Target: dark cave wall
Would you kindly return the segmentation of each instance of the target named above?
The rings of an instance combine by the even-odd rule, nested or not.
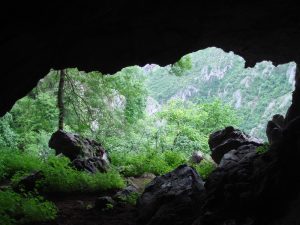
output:
[[[0,9],[0,14],[2,31],[0,46],[1,61],[0,116],[11,108],[14,102],[28,93],[36,84],[39,79],[46,75],[50,68],[59,69],[69,67],[77,67],[84,71],[98,70],[104,73],[112,73],[126,66],[153,63],[164,65],[173,63],[186,53],[212,46],[220,47],[227,51],[233,51],[245,58],[249,66],[253,66],[257,61],[270,60],[277,64],[292,61],[300,62],[299,46],[300,32],[300,20],[298,16],[299,7],[291,1],[271,1],[267,0],[256,3],[230,0],[226,1],[205,1],[176,3],[169,0],[157,3],[150,1],[110,1],[106,0],[93,4],[78,1],[57,3],[51,2],[35,3],[34,7],[26,3],[12,3]]]

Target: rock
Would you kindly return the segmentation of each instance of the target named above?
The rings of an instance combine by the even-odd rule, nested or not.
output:
[[[128,183],[136,188],[140,194],[144,191],[146,185],[152,181],[156,176],[154,174],[150,173],[145,173],[138,177],[130,177],[126,178],[126,180]]]
[[[204,183],[201,178],[196,171],[192,168],[186,165],[182,165],[174,170],[162,176],[158,176],[147,185],[144,192],[140,197],[137,202],[137,206],[141,222],[150,221],[150,217],[156,223],[149,222],[148,224],[165,224],[161,221],[157,222],[160,217],[161,211],[177,213],[179,215],[182,208],[179,206],[186,205],[190,205],[198,197],[204,192]],[[175,208],[179,211],[174,212]]]
[[[140,177],[140,178],[149,179],[153,180],[156,176],[156,175],[152,173],[148,173],[147,172],[143,173]]]
[[[245,225],[264,224],[269,225],[282,224],[298,224],[294,217],[290,222],[284,221],[278,224],[278,219],[287,212],[283,210],[291,200],[298,199],[300,184],[299,179],[299,170],[300,144],[299,140],[300,130],[300,117],[296,117],[284,126],[282,130],[282,138],[271,145],[269,150],[264,154],[254,154],[255,146],[250,144],[244,145],[225,154],[217,168],[208,177],[205,184],[205,196],[201,199],[202,203],[202,207],[197,213],[197,218],[192,225],[201,225],[234,224]]]
[[[59,130],[52,134],[51,138],[49,142],[49,147],[55,149],[57,155],[61,153],[66,156],[73,160],[79,156],[86,158],[88,158],[100,156],[104,158],[107,158],[105,149],[100,144],[93,140],[86,138],[84,138],[76,134],[69,133],[65,131],[61,130]]]
[[[34,190],[36,187],[37,182],[45,178],[45,177],[42,172],[43,171],[36,171],[38,172],[34,172],[27,176],[26,176],[23,178],[15,185],[14,190],[14,191],[18,192],[25,191],[27,192],[34,191]]]
[[[203,155],[202,152],[198,151],[194,151],[191,156],[189,160],[191,163],[199,164],[203,159]]]
[[[270,122],[269,120],[267,126],[266,130],[266,134],[270,145],[278,141],[282,138],[282,130],[284,126],[284,118],[282,115],[276,114],[276,116],[275,114]]]
[[[137,194],[139,194],[138,188],[133,185],[130,185],[128,186],[122,190],[117,192],[113,197],[114,200],[117,201],[122,201],[128,197],[129,196],[136,193]]]
[[[69,158],[74,166],[76,168],[80,170],[85,170],[94,173],[98,171],[103,172],[108,169],[109,163],[108,156],[104,148],[100,144],[93,140],[86,138],[84,138],[76,134],[69,133],[62,130],[59,130],[52,135],[49,142],[49,147],[55,149],[57,155],[62,154]]]
[[[256,151],[257,146],[256,146],[252,144],[247,144],[249,145],[243,145],[241,146],[237,149],[232,150],[225,154],[224,155],[218,167],[222,167],[224,168],[233,166],[237,165],[240,161],[247,157],[249,157],[247,158],[253,157],[257,154]]]
[[[234,149],[238,149],[241,146],[251,144],[255,146],[260,146],[263,144],[262,141],[256,138],[252,137],[237,129],[232,128],[234,127],[229,126],[222,130],[214,132],[214,133],[209,136],[209,146],[211,150],[211,156],[216,163],[219,164],[223,156],[228,152]]]
[[[102,197],[98,197],[95,202],[95,208],[98,209],[104,209],[106,208],[108,204],[115,205],[115,201],[110,197],[108,196],[104,196]]]
[[[108,163],[104,160],[98,157],[92,157],[90,158],[84,159],[78,158],[72,161],[72,163],[77,169],[81,170],[85,170],[92,173],[96,173],[97,171],[102,172],[106,172],[108,168]]]

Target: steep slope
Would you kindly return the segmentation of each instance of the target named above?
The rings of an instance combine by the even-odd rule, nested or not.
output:
[[[198,51],[187,55],[191,60],[191,69],[186,71],[180,76],[173,76],[171,66],[161,67],[157,65],[145,65],[144,70],[147,77],[145,82],[149,91],[149,95],[161,105],[165,104],[169,99],[176,98],[197,102],[210,101],[215,98],[219,98],[224,102],[229,104],[237,110],[241,120],[240,129],[244,130],[252,135],[265,139],[265,126],[267,121],[276,113],[283,114],[286,112],[291,102],[296,66],[293,62],[275,67],[271,62],[265,61],[258,63],[252,68],[245,68],[245,60],[241,57],[236,55],[232,52],[227,53],[220,49],[214,47]]]

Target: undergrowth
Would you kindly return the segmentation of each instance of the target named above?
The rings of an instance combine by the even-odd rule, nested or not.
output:
[[[50,202],[45,200],[39,196],[38,197],[29,195],[22,195],[8,190],[6,191],[0,191],[0,217],[1,225],[29,224],[39,222],[47,221],[55,219],[57,213],[57,209],[54,204]]]
[[[216,165],[212,162],[208,160],[204,159],[200,164],[196,164],[192,165],[201,176],[201,178],[205,180],[205,179],[209,178],[208,177],[211,173],[216,167]]]
[[[136,152],[111,152],[110,155],[112,162],[124,176],[128,177],[129,176],[139,176],[145,173],[152,173],[156,175],[161,175],[166,173],[174,169],[178,166],[186,162],[186,158],[184,154],[177,151],[164,151],[162,152],[149,149],[148,151]]]
[[[64,192],[68,193],[73,192],[91,192],[102,191],[110,189],[119,189],[124,187],[125,183],[123,179],[117,171],[111,170],[106,173],[100,173],[92,174],[82,171],[78,171],[70,166],[70,160],[65,157],[50,156],[48,159],[43,161],[36,156],[16,151],[2,151],[0,155],[0,163],[1,167],[0,174],[0,179],[8,178],[13,180],[16,184],[21,177],[20,174],[26,175],[36,171],[41,171],[45,178],[39,181],[37,185],[37,189],[43,192]]]
[[[132,152],[124,153],[120,152],[116,153],[112,152],[110,154],[112,162],[118,169],[120,173],[127,177],[132,176],[139,176],[145,173],[152,173],[156,175],[161,175],[171,171],[179,166],[188,162],[188,156],[180,151],[173,151],[169,150],[161,152],[156,150],[148,149],[147,151],[137,152]],[[209,160],[205,159],[199,164],[191,164],[197,171],[203,179],[206,179],[211,172],[216,168],[215,164]]]

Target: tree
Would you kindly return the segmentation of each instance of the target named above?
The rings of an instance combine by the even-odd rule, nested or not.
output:
[[[208,143],[208,136],[214,131],[230,125],[237,125],[238,121],[234,110],[230,106],[223,104],[220,100],[216,100],[210,103],[197,104],[187,101],[185,102],[178,99],[176,100],[171,100],[163,109],[159,114],[159,118],[166,121],[165,134],[169,137],[165,138],[171,147],[173,149],[177,149],[181,151],[190,152],[194,150],[201,150],[205,152],[209,152]]]
[[[192,61],[190,56],[189,55],[185,55],[187,56],[184,56],[178,61],[171,66],[171,73],[175,74],[177,76],[181,76],[187,71],[191,69],[192,69]]]
[[[60,70],[59,73],[60,73],[60,77],[58,90],[57,99],[57,103],[59,111],[58,129],[61,130],[65,129],[64,128],[64,118],[65,114],[64,101],[64,91],[65,77],[66,75],[65,70]]]
[[[8,147],[12,148],[16,148],[17,146],[18,135],[15,132],[11,125],[13,121],[12,119],[12,115],[9,113],[6,114],[6,115],[1,118],[0,119],[0,147],[3,147],[8,148]]]

